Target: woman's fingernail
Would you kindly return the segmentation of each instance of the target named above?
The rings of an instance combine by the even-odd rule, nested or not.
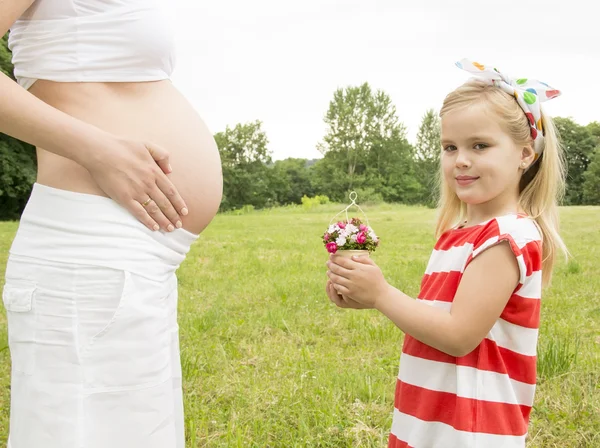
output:
[[[171,232],[175,229],[174,228],[172,224],[169,224],[167,228],[168,231]]]
[[[185,206],[183,209],[182,207],[181,214],[185,216],[188,214],[188,210]]]
[[[160,228],[158,224],[156,224],[153,226],[153,230],[155,231],[158,231]]]
[[[173,171],[172,168],[172,167],[169,163],[168,165],[168,169],[170,173],[171,172]]]
[[[181,221],[177,221],[176,223],[176,227],[179,228],[183,227],[182,226],[182,225]]]

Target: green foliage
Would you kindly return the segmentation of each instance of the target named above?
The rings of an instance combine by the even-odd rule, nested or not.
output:
[[[415,147],[415,158],[417,178],[422,188],[422,195],[419,201],[431,207],[437,203],[439,192],[437,178],[438,180],[439,167],[441,151],[441,122],[439,116],[433,109],[428,109],[423,117],[419,130]]]
[[[406,139],[406,130],[397,118],[396,109],[388,95],[381,90],[373,91],[367,82],[360,86],[336,90],[324,120],[329,129],[318,149],[325,155],[314,167],[314,185],[317,192],[328,194],[334,200],[341,201],[346,197],[349,191],[364,188],[371,188],[380,192],[384,200],[399,202],[416,202],[420,193],[420,185],[414,178],[414,161],[412,157],[412,148]]]
[[[0,219],[18,219],[25,205],[36,177],[36,170],[35,147],[0,133]],[[14,79],[10,53],[7,46],[7,34],[0,41],[0,71]]]
[[[301,199],[302,206],[304,210],[309,210],[315,207],[320,205],[329,204],[330,202],[328,197],[324,195],[318,195],[312,198],[308,197],[309,196],[304,195]]]
[[[0,134],[0,219],[18,219],[25,205],[31,191],[32,186],[36,178],[36,170],[35,151],[33,147],[11,138],[3,134]]]
[[[594,153],[591,158],[591,161],[584,175],[583,194],[582,202],[585,204],[600,204],[600,144],[598,144]]]
[[[311,184],[315,192],[319,194],[326,194],[334,201],[339,202],[343,201],[348,192],[348,184],[344,167],[344,162],[339,152],[328,152],[310,168],[311,176]]]
[[[257,207],[302,203],[305,210],[315,207],[311,199],[314,195],[324,195],[336,202],[345,202],[351,189],[358,192],[360,203],[398,202],[408,204],[423,204],[431,208],[437,204],[439,167],[441,150],[440,139],[441,129],[439,117],[433,109],[428,110],[423,117],[414,148],[407,142],[403,125],[398,122],[395,108],[386,94],[381,91],[374,92],[367,83],[357,87],[348,87],[335,92],[325,118],[328,130],[319,147],[324,157],[315,161],[292,158],[271,163],[261,162],[270,168],[265,172],[257,164],[252,171],[248,169],[260,157],[252,159],[251,154],[266,154],[266,136],[257,134],[247,125],[240,125],[216,136],[221,148],[231,139],[239,146],[227,154],[223,151],[225,183],[225,198],[221,210],[239,208],[246,203]],[[600,159],[595,152],[600,143],[600,123],[594,122],[584,127],[568,119],[557,117],[556,122],[565,149],[569,169],[566,204],[600,204]],[[250,139],[243,135],[254,135]],[[240,149],[245,145],[251,149]],[[233,138],[235,132],[241,135]]]
[[[259,120],[245,124],[238,124],[233,128],[227,127],[225,131],[217,133],[214,137],[220,152],[224,180],[223,193],[223,198],[221,206],[222,211],[240,208],[247,204],[256,207],[263,207],[272,205],[273,199],[270,193],[270,181],[272,177],[271,170],[267,165],[271,163],[271,154],[267,147],[268,141],[266,134],[261,128],[262,124]]]
[[[274,195],[274,201],[278,204],[300,204],[302,197],[306,195],[311,196],[315,193],[311,180],[311,173],[307,159],[289,158],[284,160],[279,160],[275,162],[272,168],[271,183],[271,194]]]
[[[567,185],[565,199],[566,204],[574,205],[583,203],[583,185],[585,180],[584,174],[590,164],[592,155],[597,145],[597,140],[589,129],[576,123],[570,118],[566,118],[556,117],[555,121],[561,141],[563,145],[567,162]]]
[[[254,212],[256,208],[252,205],[245,205],[239,209],[235,209],[228,212],[226,212],[230,214],[236,216],[246,215]]]
[[[12,57],[10,52],[8,48],[8,33],[2,37],[0,44],[0,71],[14,80],[13,70],[13,66],[11,61]]]
[[[600,122],[595,121],[590,123],[586,126],[586,127],[591,134],[596,138],[597,144],[600,144]]]
[[[357,201],[362,204],[366,204],[373,205],[380,204],[384,202],[383,196],[381,192],[377,191],[373,188],[369,187],[363,188],[358,188],[354,190],[357,195]]]
[[[596,149],[590,158],[590,162],[584,174],[583,195],[583,204],[600,204],[600,122],[595,121],[588,124],[586,127],[591,134],[596,138]]]

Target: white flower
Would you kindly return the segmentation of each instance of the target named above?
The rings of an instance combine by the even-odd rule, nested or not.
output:
[[[348,231],[348,235],[349,234],[357,233],[359,229],[355,225],[351,224],[347,224],[346,229]]]
[[[350,238],[352,242],[356,242],[357,236],[357,234],[353,234]]]
[[[349,233],[348,229],[344,229],[338,234],[342,237],[346,238],[350,236],[350,231]]]
[[[334,224],[330,225],[327,231],[327,233],[333,233],[337,230],[339,230],[336,225],[332,225]]]
[[[340,247],[345,245],[346,243],[346,238],[342,236],[338,237],[336,241],[335,241],[337,246]]]
[[[377,241],[377,237],[375,233],[372,230],[370,233],[369,231],[369,235],[375,242]]]

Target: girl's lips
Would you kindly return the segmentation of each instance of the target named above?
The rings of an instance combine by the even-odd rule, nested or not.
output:
[[[469,176],[457,176],[456,179],[457,183],[461,186],[464,186],[469,185],[476,181],[479,177]]]

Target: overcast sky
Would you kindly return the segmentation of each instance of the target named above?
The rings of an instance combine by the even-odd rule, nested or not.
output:
[[[414,142],[422,116],[428,108],[439,109],[446,94],[471,76],[453,65],[464,57],[492,65],[512,76],[536,78],[562,91],[563,95],[545,104],[549,114],[571,117],[581,124],[600,120],[600,28],[597,2],[591,0],[503,1],[469,0],[310,0],[296,1],[274,0],[221,0],[208,2],[197,0],[172,0],[176,8],[178,59],[173,81],[195,107],[213,132],[223,131],[225,127],[258,119],[262,121],[274,159],[290,157],[321,157],[315,147],[326,131],[323,119],[335,89],[365,82],[389,94],[397,108],[399,118],[407,126],[409,141]]]

